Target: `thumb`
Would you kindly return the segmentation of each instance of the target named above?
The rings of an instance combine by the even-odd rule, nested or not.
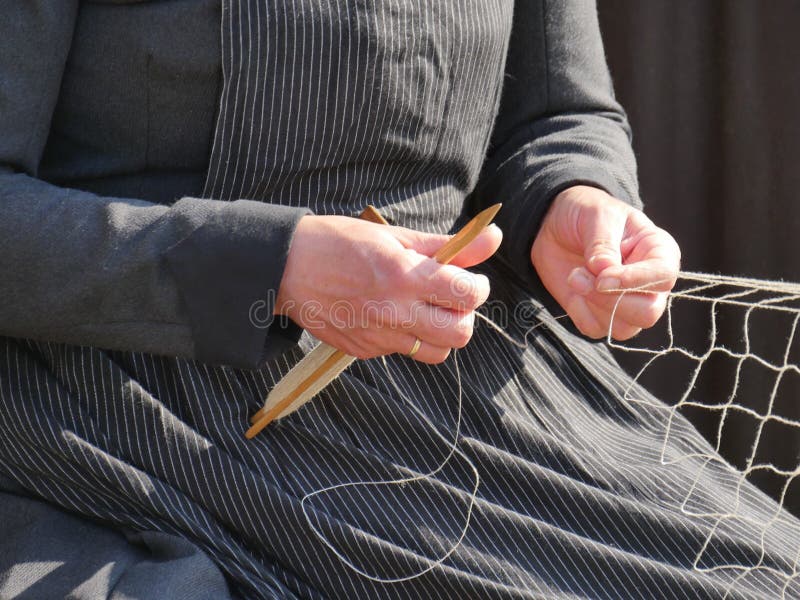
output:
[[[586,262],[586,266],[592,275],[596,276],[609,267],[622,265],[621,246],[627,219],[626,215],[618,211],[604,211],[595,214],[588,219],[581,236],[584,241],[584,258]]]
[[[478,264],[486,260],[496,252],[502,240],[502,232],[496,225],[492,224],[484,230],[449,263],[464,268]],[[425,256],[431,257],[453,236],[426,233],[407,229],[398,229],[396,236],[403,246]]]

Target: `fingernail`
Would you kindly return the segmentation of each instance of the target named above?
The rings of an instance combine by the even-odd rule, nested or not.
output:
[[[568,285],[577,293],[581,295],[586,295],[592,291],[593,282],[592,279],[584,269],[576,268],[570,274],[567,281]]]
[[[620,279],[613,277],[607,277],[599,280],[597,284],[597,291],[604,292],[614,290],[619,290],[621,287],[621,283]]]

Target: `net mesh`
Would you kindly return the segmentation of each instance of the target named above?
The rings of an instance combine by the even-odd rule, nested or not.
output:
[[[800,522],[791,515],[800,512],[800,285],[690,273],[683,273],[667,301],[666,314],[655,327],[625,343],[606,340],[634,375],[622,396],[625,402],[647,406],[647,410],[637,411],[646,430],[660,437],[660,463],[676,467],[664,470],[678,494],[652,494],[653,500],[687,516],[688,553],[672,555],[681,568],[688,563],[728,591],[725,597],[800,598]],[[306,519],[315,534],[343,563],[363,577],[383,584],[410,581],[444,563],[458,548],[468,531],[480,481],[478,468],[459,447],[462,409],[461,371],[455,358],[456,428],[453,439],[443,436],[405,392],[384,359],[383,365],[389,385],[424,422],[448,450],[439,464],[428,472],[398,479],[350,481],[315,490],[300,499]],[[414,551],[429,558],[426,567],[386,577],[365,566],[346,549],[339,548],[317,524],[309,508],[316,498],[329,494],[359,494],[365,489],[380,489],[385,503],[388,489],[396,488],[398,501],[425,504],[427,513],[434,515],[432,529],[447,528],[449,541],[434,555],[425,550],[426,537]],[[428,503],[416,486],[435,481],[438,472],[461,465],[471,482],[468,504]],[[528,344],[506,334],[502,326],[483,314],[481,320],[513,344],[525,349]],[[345,514],[364,503],[345,501],[340,497],[334,505]],[[710,443],[699,440],[693,427],[698,426]],[[550,322],[535,320],[529,332]],[[773,496],[778,503],[770,502],[759,488]]]
[[[695,471],[695,483],[712,469],[732,470],[736,476],[725,478],[733,489],[719,489],[719,497],[725,497],[724,510],[709,511],[710,504],[696,485],[689,486],[679,510],[708,524],[706,538],[693,564],[697,570],[727,570],[740,581],[759,569],[784,580],[784,590],[793,589],[800,577],[800,530],[787,519],[787,511],[800,514],[800,310],[800,285],[796,284],[683,272],[668,300],[666,316],[653,330],[626,342],[607,341],[634,375],[634,381],[625,394],[627,402],[644,403],[665,413],[661,459],[663,464],[682,463]],[[712,557],[714,538],[732,532],[746,532],[750,540],[760,540],[760,555]],[[797,548],[793,564],[770,562],[765,542],[778,528],[785,532],[788,524],[793,534],[790,544]],[[742,494],[753,494],[749,481],[771,494],[786,511],[778,509],[771,515],[749,513]],[[677,432],[686,422],[679,414],[696,423],[710,441],[708,451],[694,447],[680,451]],[[662,403],[641,388],[652,390]]]

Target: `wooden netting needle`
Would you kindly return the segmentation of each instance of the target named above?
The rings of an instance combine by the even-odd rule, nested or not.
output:
[[[325,343],[320,343],[279,381],[267,397],[264,407],[251,418],[252,426],[246,431],[245,435],[249,440],[275,419],[290,413],[315,396],[356,359]],[[496,204],[479,213],[436,252],[433,258],[441,264],[447,264],[462,250],[468,245],[491,223],[502,205]],[[374,207],[368,206],[360,217],[375,222],[386,223]]]

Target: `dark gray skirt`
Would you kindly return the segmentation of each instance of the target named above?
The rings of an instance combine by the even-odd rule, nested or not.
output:
[[[18,494],[0,499],[38,498],[128,534],[158,532],[200,548],[226,576],[234,594],[243,598],[505,598],[568,597],[615,598],[800,597],[800,581],[787,577],[796,568],[799,522],[750,485],[737,490],[739,473],[701,458],[665,462],[662,458],[715,453],[695,430],[678,417],[663,450],[667,413],[640,388],[634,393],[655,403],[630,403],[623,398],[631,382],[602,344],[591,344],[569,333],[495,262],[482,268],[491,277],[494,295],[485,309],[502,327],[505,336],[479,319],[471,344],[439,366],[426,366],[401,356],[357,362],[315,400],[247,442],[242,433],[276,380],[302,356],[301,348],[255,372],[213,367],[178,359],[4,338],[0,339],[0,469]],[[425,475],[406,483],[345,486],[303,498],[316,490],[349,482],[382,482]],[[731,512],[737,501],[741,519],[718,519],[714,514]],[[436,472],[449,455],[459,427],[456,453]],[[476,471],[481,479],[473,505]]]

